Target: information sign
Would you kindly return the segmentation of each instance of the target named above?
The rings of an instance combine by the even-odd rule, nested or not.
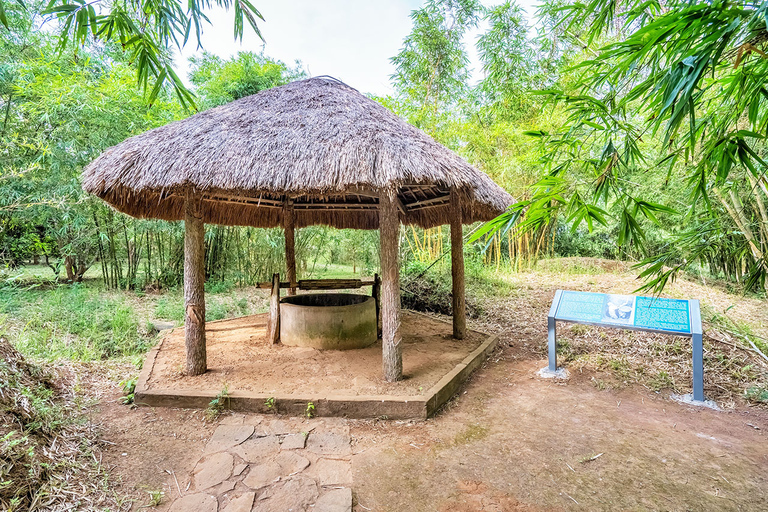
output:
[[[691,337],[693,342],[693,401],[704,403],[703,384],[703,345],[699,301],[639,296],[556,290],[548,318],[549,367],[543,370],[554,376],[558,373],[556,347],[556,322],[561,321],[625,329],[658,332]]]

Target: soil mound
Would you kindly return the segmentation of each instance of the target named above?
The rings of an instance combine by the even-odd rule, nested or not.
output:
[[[86,462],[85,455],[90,454],[95,444],[94,435],[87,423],[75,421],[79,416],[78,409],[69,390],[57,387],[54,383],[57,379],[48,371],[29,362],[4,338],[0,337],[0,510],[15,511],[102,510],[109,508],[116,510],[113,498],[107,495],[107,490],[98,487],[100,468],[96,464]]]

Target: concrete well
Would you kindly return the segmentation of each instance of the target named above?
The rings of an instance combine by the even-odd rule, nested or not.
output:
[[[377,338],[377,325],[375,301],[374,297],[354,294],[330,293],[326,294],[308,294],[286,297],[280,300],[280,340],[284,345],[338,350],[363,348],[373,344]]]

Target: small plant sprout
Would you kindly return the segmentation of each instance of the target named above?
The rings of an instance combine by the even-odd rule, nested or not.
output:
[[[275,399],[274,397],[270,397],[266,399],[264,403],[265,407],[269,410],[272,410],[275,406]]]
[[[147,491],[150,497],[150,501],[149,506],[151,507],[155,507],[161,504],[162,500],[164,496],[164,491],[160,490]]]
[[[128,405],[134,403],[134,394],[137,381],[136,377],[131,379],[126,379],[119,383],[125,394],[121,399],[121,403]]]
[[[205,417],[207,421],[212,421],[218,418],[224,409],[225,404],[229,397],[228,387],[225,383],[223,388],[209,404],[205,412]]]
[[[314,417],[315,413],[315,407],[314,403],[310,401],[307,405],[305,412],[305,417],[310,418]]]

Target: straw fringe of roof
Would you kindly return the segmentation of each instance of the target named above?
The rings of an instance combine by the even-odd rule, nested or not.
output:
[[[204,223],[234,226],[247,226],[269,228],[283,225],[283,209],[249,204],[226,203],[203,200],[203,219]],[[184,216],[184,197],[178,195],[162,198],[158,193],[153,196],[137,195],[132,199],[120,198],[107,194],[104,199],[120,211],[137,218],[153,218],[171,221],[182,220]],[[356,210],[333,209],[329,210],[294,210],[295,227],[300,228],[315,225],[325,225],[342,229],[379,229],[378,209]],[[401,224],[411,224],[426,228],[450,223],[450,209],[449,205],[428,208],[416,209],[406,209],[406,213],[400,212]],[[463,218],[475,221],[488,221],[498,215],[496,211],[487,208],[480,212],[475,211],[463,201]]]
[[[326,196],[363,188],[378,194],[412,184],[438,185],[443,188],[458,187],[466,197],[465,223],[490,219],[502,212],[513,202],[511,197],[487,176],[444,147],[379,104],[346,85],[329,78],[313,78],[264,91],[133,137],[106,151],[86,168],[83,174],[83,188],[107,201],[120,210],[134,216],[178,220],[183,218],[183,206],[178,198],[190,186],[204,193],[223,193],[256,198],[266,194],[276,198],[303,196]],[[213,205],[206,202],[204,222],[265,227],[280,226],[282,214],[274,208],[223,202]],[[376,209],[360,211],[296,211],[296,227],[316,224],[367,229],[377,228]],[[426,227],[448,223],[448,207],[434,207],[407,212],[402,221]]]

